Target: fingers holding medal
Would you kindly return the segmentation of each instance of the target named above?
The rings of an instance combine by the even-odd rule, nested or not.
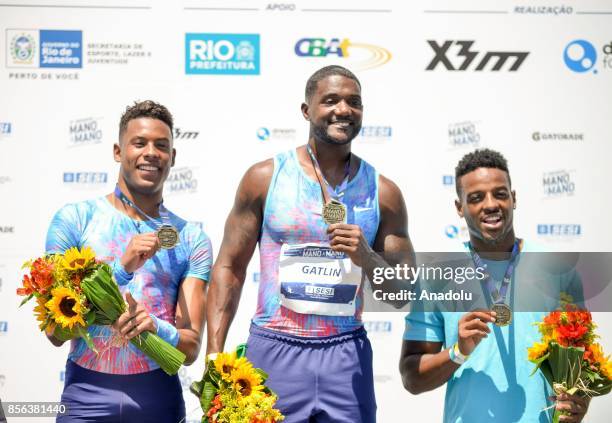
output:
[[[161,246],[160,241],[156,233],[152,232],[152,233],[139,234],[132,237],[121,259],[121,264],[127,272],[131,273],[144,265],[145,261],[154,256]]]
[[[460,352],[465,355],[470,355],[480,342],[483,339],[487,337],[491,330],[487,323],[494,323],[496,319],[496,313],[488,310],[476,310],[471,312],[464,314],[459,321],[458,326],[458,341]]]

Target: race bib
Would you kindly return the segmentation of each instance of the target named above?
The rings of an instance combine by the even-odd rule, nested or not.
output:
[[[353,264],[347,254],[339,252],[334,252],[328,244],[311,243],[294,245],[283,244],[279,262],[279,280],[281,305],[297,313],[333,316],[351,316],[355,314],[355,302],[358,289],[361,283],[362,272],[360,267]]]

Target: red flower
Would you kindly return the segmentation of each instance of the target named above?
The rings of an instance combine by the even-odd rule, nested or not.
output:
[[[559,337],[558,341],[561,345],[566,346],[583,346],[580,341],[581,341],[583,337],[588,331],[588,327],[585,326],[579,323],[571,323],[564,325],[559,325],[557,330]]]
[[[43,258],[39,258],[34,261],[30,267],[30,275],[24,275],[23,282],[23,288],[17,288],[17,295],[29,295],[35,292],[39,293],[42,295],[46,294],[49,289],[52,285],[54,281],[53,277],[54,263],[50,260],[48,261]]]

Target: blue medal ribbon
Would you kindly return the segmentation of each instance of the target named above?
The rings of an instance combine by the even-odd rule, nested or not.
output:
[[[139,212],[143,216],[150,220],[156,226],[158,230],[162,227],[166,226],[174,228],[171,223],[169,213],[163,204],[163,199],[159,206],[159,214],[163,223],[159,223],[158,221],[147,214],[128,198],[121,190],[117,184],[114,191],[114,195],[118,198],[125,204],[133,208]]]
[[[339,202],[342,202],[341,199],[344,195],[348,184],[350,169],[351,154],[349,152],[349,157],[345,165],[345,174],[343,180],[336,188],[332,188],[328,181],[326,180],[324,175],[321,170],[315,155],[310,145],[307,144],[307,150],[309,154],[314,167],[316,171],[316,175],[323,194],[323,184],[321,184],[318,175],[320,174],[325,186],[327,192],[330,198]],[[323,195],[323,200],[325,204],[325,198]]]
[[[520,251],[520,240],[517,239],[514,244],[512,249],[511,256],[502,281],[499,290],[491,276],[486,270],[487,266],[479,255],[475,251],[469,243],[468,244],[475,265],[480,268],[484,269],[485,279],[485,286],[490,295],[493,304],[502,303],[508,305],[506,301],[507,294],[512,278],[513,273],[516,266],[516,260]]]

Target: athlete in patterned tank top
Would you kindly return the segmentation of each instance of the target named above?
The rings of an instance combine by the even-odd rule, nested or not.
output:
[[[407,212],[401,192],[395,184],[375,171],[373,167],[351,152],[351,142],[360,131],[362,119],[361,85],[353,73],[339,66],[329,66],[316,71],[306,84],[306,100],[301,107],[304,118],[311,123],[308,144],[257,164],[247,171],[238,189],[235,203],[226,222],[224,239],[212,275],[208,301],[208,353],[213,354],[223,350],[229,327],[237,309],[247,267],[258,242],[260,247],[261,274],[257,307],[247,345],[247,357],[269,374],[268,384],[279,396],[278,406],[286,417],[286,422],[318,421],[373,422],[376,416],[372,369],[372,351],[361,322],[363,275],[372,275],[374,268],[413,263],[413,251],[407,230]],[[323,215],[335,214],[344,218],[337,223],[325,223]],[[389,281],[398,288],[406,286],[406,281]],[[334,213],[324,207],[336,199]],[[344,204],[344,213],[338,213],[338,203]]]

